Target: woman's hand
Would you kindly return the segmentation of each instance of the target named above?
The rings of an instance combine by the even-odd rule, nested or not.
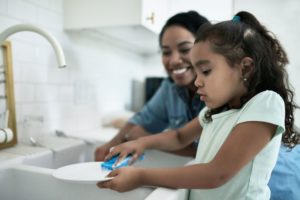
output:
[[[128,164],[130,164],[134,163],[142,154],[144,152],[145,148],[141,141],[139,140],[133,140],[135,141],[130,141],[111,148],[111,150],[106,156],[104,160],[106,161],[112,158],[113,156],[118,155],[119,155],[118,159],[115,164],[116,165],[124,159],[130,154],[132,155],[132,157]]]
[[[124,167],[115,170],[111,172],[108,176],[109,177],[114,177],[112,180],[101,182],[96,185],[100,188],[107,188],[120,192],[124,192],[132,190],[142,185],[142,180],[141,169],[132,167]]]

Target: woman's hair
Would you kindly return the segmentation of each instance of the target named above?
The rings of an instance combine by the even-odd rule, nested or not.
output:
[[[175,15],[168,19],[166,23],[163,27],[159,35],[159,42],[160,48],[162,45],[162,38],[167,28],[171,26],[180,26],[186,29],[195,35],[196,35],[197,31],[201,25],[202,25],[208,22],[207,18],[206,18],[195,11],[188,11],[190,12],[185,12],[179,13]]]
[[[254,68],[248,80],[245,84],[249,92],[241,98],[241,105],[244,105],[247,101],[260,92],[267,90],[271,90],[279,94],[284,99],[286,113],[285,114],[285,121],[286,131],[283,136],[282,141],[287,146],[292,147],[299,143],[300,137],[299,133],[296,133],[294,127],[294,109],[299,108],[294,102],[294,94],[288,80],[288,76],[285,67],[288,63],[288,59],[286,54],[276,37],[270,32],[250,13],[243,11],[236,14],[232,20],[218,23],[213,25],[209,24],[200,27],[199,31],[197,32],[195,44],[202,41],[208,41],[213,51],[224,56],[230,66],[234,66],[240,62],[245,57],[249,57],[253,59]],[[210,110],[205,115],[206,120],[211,120],[211,115],[222,111],[228,105],[223,105],[222,107]]]

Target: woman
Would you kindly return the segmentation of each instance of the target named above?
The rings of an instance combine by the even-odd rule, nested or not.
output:
[[[190,11],[176,14],[169,19],[164,26],[159,36],[159,42],[162,54],[162,62],[169,77],[165,79],[158,90],[148,103],[144,106],[142,110],[133,116],[128,122],[111,141],[97,148],[95,154],[95,160],[99,161],[103,161],[110,148],[127,141],[136,139],[140,137],[161,132],[166,129],[176,129],[182,126],[197,116],[200,111],[204,106],[204,103],[199,100],[194,83],[196,76],[191,64],[190,57],[190,51],[193,46],[196,32],[200,26],[208,22],[208,20],[194,11]],[[194,156],[196,152],[196,145],[191,145],[186,148],[175,153],[188,156]]]

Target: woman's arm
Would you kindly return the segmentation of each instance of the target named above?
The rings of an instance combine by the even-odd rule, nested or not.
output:
[[[171,151],[181,149],[187,146],[200,136],[202,129],[198,118],[195,118],[183,127],[176,130],[172,130],[168,131],[148,137],[140,138],[139,141],[145,148],[146,149],[156,149],[160,150]]]
[[[137,139],[141,137],[153,135],[154,134],[148,133],[150,132],[145,131],[145,129],[140,126],[135,126],[124,136],[127,141],[129,141]],[[166,152],[178,155],[183,156],[195,157],[196,153],[196,149],[197,149],[194,143],[191,143],[191,144],[183,148],[183,149],[167,151]]]

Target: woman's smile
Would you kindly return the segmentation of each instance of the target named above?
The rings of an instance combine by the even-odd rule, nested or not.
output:
[[[170,70],[170,71],[172,75],[172,76],[176,76],[173,78],[177,78],[177,77],[179,78],[186,74],[188,71],[192,70],[192,67],[190,66],[186,66],[188,67],[184,67]]]

